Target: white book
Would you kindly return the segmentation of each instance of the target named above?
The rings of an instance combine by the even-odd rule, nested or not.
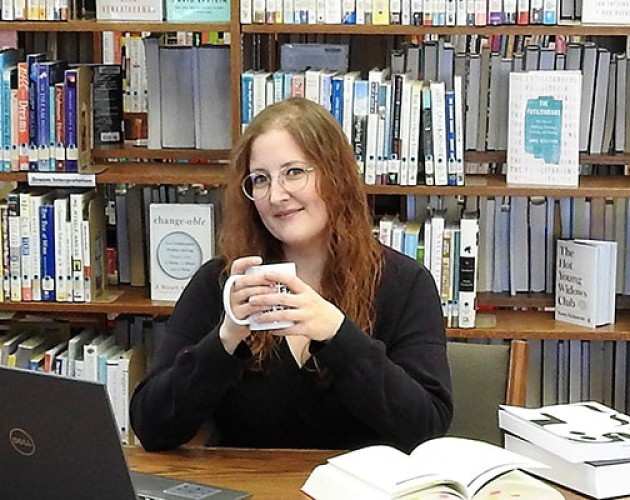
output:
[[[77,376],[76,371],[76,363],[77,359],[83,359],[83,346],[91,341],[95,337],[95,333],[92,329],[85,328],[81,332],[69,339],[68,344],[68,359],[67,376],[72,377]]]
[[[354,116],[353,114],[354,92],[354,83],[360,76],[360,71],[351,71],[343,74],[343,107],[342,128],[350,143],[352,142],[353,134],[353,121]]]
[[[411,115],[412,81],[409,77],[403,80],[400,119],[400,170],[398,180],[398,185],[409,185],[409,159],[408,155],[410,138],[409,140]]]
[[[581,462],[577,463],[566,460],[548,451],[544,447],[535,445],[517,437],[506,434],[505,448],[512,451],[550,465],[548,469],[528,470],[535,475],[552,482],[556,483],[594,498],[601,499],[625,496],[630,494],[630,490],[625,479],[630,473],[630,460],[597,461]]]
[[[18,193],[19,199],[19,227],[20,249],[20,265],[21,273],[20,277],[21,297],[21,301],[32,301],[32,280],[33,268],[31,246],[32,242],[31,229],[31,220],[32,222],[31,211],[30,192],[24,191]]]
[[[512,184],[520,184],[577,186],[579,175],[579,155],[578,130],[580,111],[579,99],[581,88],[581,73],[576,71],[536,71],[534,72],[510,73],[510,89],[507,166],[507,183]]]
[[[605,324],[614,323],[615,319],[615,286],[616,272],[615,268],[617,247],[615,242],[592,240],[559,240],[557,245],[556,274],[555,318],[557,320],[592,328]]]
[[[150,204],[150,250],[151,296],[152,300],[177,300],[190,279],[203,263],[213,257],[214,211],[212,204]]]
[[[630,4],[625,0],[583,0],[582,5],[582,23],[617,25],[626,25],[630,23]]]
[[[252,11],[252,0],[241,0],[239,5],[240,7],[240,20],[241,24],[252,24],[253,20]]]
[[[316,467],[302,487],[302,491],[311,497],[320,500],[331,500],[341,498],[357,498],[379,500],[412,497],[441,498],[445,496],[466,499],[481,498],[492,490],[503,490],[497,477],[526,465],[533,468],[546,466],[511,453],[500,447],[479,441],[452,437],[442,437],[427,441],[419,445],[408,455],[392,447],[380,445],[366,447],[328,459],[327,463]],[[527,498],[552,499],[562,498],[560,492],[536,480],[537,496],[534,492]],[[472,455],[476,460],[469,460]]]
[[[458,299],[459,305],[459,328],[474,328],[475,324],[476,314],[475,306],[477,285],[479,226],[479,220],[475,218],[463,218],[460,222],[460,240],[459,267],[459,295]]]
[[[526,408],[504,405],[499,406],[499,424],[500,428],[573,463],[607,460],[630,459],[630,417],[620,412],[595,401],[585,401],[559,405],[548,405],[538,408]]]
[[[70,221],[71,243],[72,279],[72,301],[77,302],[85,302],[85,263],[91,256],[83,254],[84,243],[83,234],[84,228],[83,221],[87,219],[87,213],[88,203],[96,194],[94,190],[89,190],[70,194]]]
[[[436,214],[431,219],[431,240],[430,261],[430,265],[429,269],[434,279],[438,293],[441,296],[442,273],[442,256],[445,225],[445,221],[444,216],[440,214]]]
[[[114,344],[115,338],[113,335],[103,334],[94,338],[89,342],[83,345],[83,356],[84,362],[82,379],[94,381],[98,381],[99,355]]]
[[[71,301],[72,293],[71,268],[71,255],[69,241],[70,226],[69,217],[69,196],[61,196],[56,198],[53,203],[54,207],[54,231],[55,253],[55,281],[56,301],[61,302]]]
[[[421,163],[424,164],[423,160],[420,159],[420,144],[422,131],[421,126],[422,104],[422,94],[423,82],[414,79],[411,83],[410,113],[409,120],[409,140],[407,141],[406,152],[405,154],[408,159],[408,168],[407,185],[418,185],[418,170]]]
[[[444,82],[430,82],[431,98],[431,120],[434,163],[435,174],[435,186],[448,185],[447,159],[446,156],[446,119],[445,113],[446,109],[445,96],[445,87]]]

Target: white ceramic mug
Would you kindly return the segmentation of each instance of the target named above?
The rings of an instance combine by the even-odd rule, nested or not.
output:
[[[231,289],[237,279],[241,278],[244,275],[230,275],[226,281],[223,291],[223,298],[224,308],[227,315],[233,322],[241,326],[248,325],[251,331],[271,330],[287,328],[293,326],[295,322],[289,321],[276,321],[268,323],[259,323],[255,318],[263,313],[257,313],[243,319],[236,318],[231,307],[230,298]],[[292,262],[283,262],[285,263],[267,264],[252,266],[245,271],[245,275],[256,274],[260,274],[273,270],[296,276],[296,265]],[[289,293],[284,285],[278,283],[276,286],[278,293]],[[269,311],[283,310],[283,306],[273,306]]]

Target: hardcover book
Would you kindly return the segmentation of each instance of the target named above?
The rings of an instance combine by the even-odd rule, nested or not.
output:
[[[302,491],[316,500],[335,500],[339,498],[358,498],[376,500],[404,498],[433,499],[449,498],[481,500],[517,496],[522,500],[547,500],[564,498],[558,491],[536,479],[515,469],[527,466],[534,468],[546,467],[540,463],[485,442],[453,437],[442,437],[425,442],[415,448],[409,455],[389,446],[371,446],[331,458],[326,464],[317,466],[302,487]]]
[[[507,184],[553,185],[560,186],[577,186],[579,177],[579,136],[581,81],[582,77],[579,71],[530,71],[510,73],[507,167]]]
[[[556,278],[555,319],[561,321],[592,328],[602,325],[615,322],[616,261],[617,243],[609,241],[589,240],[558,240],[556,258]]]
[[[592,401],[575,403],[543,406],[539,408],[526,408],[502,405],[499,410],[499,426],[505,431],[529,442],[544,450],[572,463],[608,460],[630,460],[630,417],[600,403]]]
[[[151,253],[150,275],[152,300],[177,300],[190,279],[203,263],[213,257],[212,250],[213,246],[214,208],[212,204],[150,204],[150,245]]]

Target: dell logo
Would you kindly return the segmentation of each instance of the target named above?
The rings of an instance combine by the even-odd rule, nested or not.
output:
[[[31,436],[27,432],[22,429],[18,428],[10,429],[9,436],[9,440],[12,447],[19,453],[25,456],[32,456],[35,452],[35,443]]]

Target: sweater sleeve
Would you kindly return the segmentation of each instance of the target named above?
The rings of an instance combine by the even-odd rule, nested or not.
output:
[[[218,278],[222,262],[215,260],[207,263],[198,271],[182,294],[167,324],[166,335],[159,343],[149,372],[136,388],[130,402],[130,416],[133,429],[145,449],[153,451],[173,448],[190,440],[198,431],[202,423],[210,416],[225,394],[239,378],[243,368],[243,360],[227,353],[219,340],[218,329],[223,314],[220,297],[221,289]]]
[[[391,262],[385,267],[383,281],[377,295],[377,320],[373,337],[367,335],[347,317],[336,335],[329,343],[316,351],[315,357],[332,374],[334,387],[350,413],[380,436],[383,442],[409,451],[422,441],[446,433],[452,417],[450,374],[447,361],[445,331],[440,302],[433,279],[427,270],[413,261],[405,262],[403,256],[395,256],[396,266]]]

